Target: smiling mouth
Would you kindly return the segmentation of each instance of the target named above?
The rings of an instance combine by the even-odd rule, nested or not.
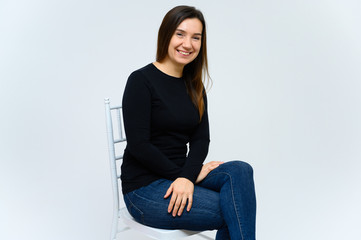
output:
[[[186,52],[179,50],[176,51],[179,52],[181,55],[186,56],[190,55],[192,53],[190,52]]]

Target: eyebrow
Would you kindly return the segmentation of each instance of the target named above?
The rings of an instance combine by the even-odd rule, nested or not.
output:
[[[176,31],[180,31],[180,32],[184,33],[187,32],[181,29],[176,29]],[[197,35],[202,36],[202,34],[200,33],[196,33],[193,35]]]

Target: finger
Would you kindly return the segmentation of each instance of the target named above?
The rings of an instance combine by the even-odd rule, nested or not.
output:
[[[214,163],[212,164],[208,166],[207,165],[206,171],[207,169],[207,173],[208,173],[213,170],[219,166],[219,164]]]
[[[173,184],[171,184],[169,188],[167,190],[166,195],[165,193],[164,198],[168,198],[172,192],[173,190]]]
[[[182,202],[178,211],[178,216],[181,216],[186,205],[187,201],[187,197],[184,197],[182,200]]]
[[[213,165],[219,165],[225,163],[221,161],[213,161],[213,163],[212,161]]]
[[[221,164],[225,162],[221,161],[211,161],[213,162],[209,162],[212,163],[217,164]]]
[[[215,161],[215,163],[214,161],[210,167],[212,168],[212,170],[217,167],[224,163],[224,162]]]
[[[178,198],[177,198],[176,202],[175,202],[172,215],[174,216],[172,217],[175,217],[180,206],[182,201],[182,198],[180,197]]]
[[[216,168],[220,166],[218,165],[214,165],[209,168],[210,170],[214,170]]]
[[[171,213],[172,210],[176,201],[177,197],[173,194],[169,204],[168,207],[168,213]]]
[[[187,209],[188,213],[190,211],[193,203],[193,195],[191,195],[188,197],[188,202]]]
[[[208,163],[204,166],[205,168],[205,170],[215,169],[214,168],[219,166],[219,165],[223,163],[224,162],[216,161],[212,161]]]

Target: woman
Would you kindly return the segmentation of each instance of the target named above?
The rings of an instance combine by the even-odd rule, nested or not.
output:
[[[132,73],[128,80],[123,97],[123,114],[127,141],[122,168],[122,189],[126,205],[131,215],[139,222],[149,226],[166,229],[209,230],[218,229],[216,239],[255,240],[255,226],[256,204],[252,167],[246,163],[239,161],[225,162],[213,161],[203,165],[209,147],[209,131],[206,95],[203,84],[204,73],[208,76],[206,37],[206,24],[201,12],[192,7],[179,6],[170,10],[164,18],[159,30],[156,61]]]

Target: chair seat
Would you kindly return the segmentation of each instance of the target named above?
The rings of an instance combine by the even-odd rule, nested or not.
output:
[[[126,208],[123,208],[119,210],[119,215],[126,225],[135,230],[141,232],[146,235],[152,238],[162,240],[173,240],[186,237],[189,236],[200,233],[198,231],[178,230],[172,230],[160,229],[146,226],[135,221],[133,217],[131,216]]]

